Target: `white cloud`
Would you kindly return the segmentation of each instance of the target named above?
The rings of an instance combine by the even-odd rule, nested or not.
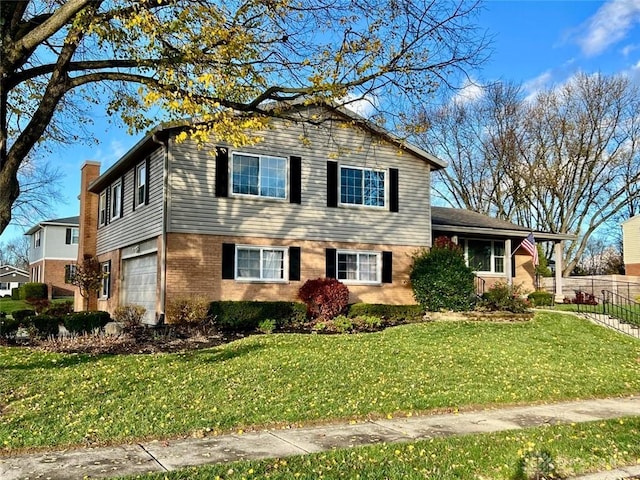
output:
[[[481,97],[484,93],[484,88],[474,82],[468,81],[455,95],[452,100],[453,103],[464,105],[473,102]]]
[[[624,46],[621,50],[621,54],[622,52],[623,56],[628,57],[631,53],[640,48],[640,45],[636,44],[631,44]]]
[[[588,56],[594,56],[600,54],[610,46],[624,39],[635,24],[640,22],[640,2],[637,0],[610,0],[601,7],[585,24],[582,29],[583,33],[577,38],[577,42],[580,46],[584,54]]]
[[[368,94],[357,98],[354,94],[349,94],[344,98],[336,102],[354,112],[364,118],[370,118],[375,112],[378,105],[378,101],[376,97]]]
[[[552,73],[549,69],[541,74],[523,83],[523,92],[525,93],[527,101],[532,99],[542,90],[548,88],[552,81]]]

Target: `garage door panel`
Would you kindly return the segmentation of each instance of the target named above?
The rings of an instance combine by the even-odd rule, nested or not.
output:
[[[145,323],[155,323],[156,294],[157,278],[157,254],[152,254],[123,260],[123,282],[122,305],[140,305],[146,309],[144,320]]]

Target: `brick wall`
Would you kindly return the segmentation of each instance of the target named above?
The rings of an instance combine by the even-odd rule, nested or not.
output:
[[[625,275],[632,276],[640,276],[640,264],[626,264],[625,267]]]
[[[325,248],[357,250],[393,251],[393,280],[392,284],[372,285],[348,285],[351,295],[350,302],[358,302],[399,304],[415,304],[411,288],[408,284],[411,255],[420,247],[305,241],[189,234],[167,234],[167,299],[185,297],[193,295],[202,295],[208,300],[296,300],[298,288],[307,280],[325,276]],[[222,243],[269,246],[296,246],[301,248],[301,281],[291,281],[283,283],[244,282],[233,280],[222,280]]]
[[[44,260],[44,274],[43,283],[46,283],[49,287],[49,294],[54,297],[63,296],[74,296],[76,289],[72,284],[65,283],[65,267],[75,262],[73,260]]]
[[[110,281],[110,289],[111,289],[109,298],[103,298],[99,296],[96,301],[96,309],[109,312],[111,315],[119,305],[120,291],[119,292],[121,272],[120,251],[116,250],[103,255],[98,256],[98,259],[101,264],[110,260],[111,260]]]

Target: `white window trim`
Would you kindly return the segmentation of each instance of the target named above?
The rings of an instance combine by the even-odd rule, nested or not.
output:
[[[111,187],[111,205],[110,209],[111,217],[110,215],[111,220],[118,219],[122,217],[122,212],[123,208],[122,201],[122,182],[117,180]],[[118,207],[117,215],[114,211],[116,204]],[[116,189],[119,190],[116,196]]]
[[[79,243],[79,227],[71,227],[71,244],[74,245],[80,244]],[[76,233],[74,236],[74,232]],[[75,238],[75,242],[74,240]]]
[[[289,169],[290,167],[288,158],[279,156],[263,154],[259,154],[244,152],[233,152],[231,155],[231,161],[229,167],[229,180],[230,186],[229,193],[231,196],[279,201],[288,201],[289,197]],[[262,158],[272,158],[282,160],[285,162],[285,182],[284,189],[285,193],[284,197],[279,197],[257,194],[247,194],[234,192],[233,168],[236,155],[253,157],[258,158],[259,165],[258,176],[258,192],[260,192],[261,186],[260,182],[261,178]]]
[[[108,299],[110,296],[110,283],[111,271],[109,261],[101,262],[100,267],[101,272],[104,276],[101,282],[100,289],[100,299]],[[107,267],[107,269],[104,268]]]
[[[490,261],[491,269],[490,271],[474,270],[474,273],[486,275],[495,275],[502,276],[506,275],[507,266],[506,265],[507,260],[506,253],[506,240],[500,240],[477,238],[460,238],[464,243],[464,256],[466,265],[469,266],[469,258],[468,241],[476,241],[491,242],[491,257]],[[495,255],[495,242],[502,242],[505,255]],[[504,270],[501,272],[495,271],[495,258],[503,258],[503,266]]]
[[[149,194],[148,189],[150,187],[146,184],[147,172],[147,162],[146,160],[136,165],[135,175],[136,181],[134,186],[135,204],[136,209],[145,205],[145,200]],[[144,188],[143,198],[140,202],[140,192],[139,194],[141,188]],[[144,175],[141,175],[140,172],[144,168]]]
[[[336,263],[335,270],[337,279],[341,282],[348,285],[382,285],[382,252],[378,251],[356,250],[337,250],[336,255]],[[360,265],[360,255],[376,255],[376,280],[372,281],[353,279],[339,279],[339,258],[340,254],[354,254],[358,255],[357,265],[358,271],[358,275],[359,277]]]
[[[370,168],[348,165],[339,164],[338,169],[338,205],[342,207],[387,210],[389,207],[389,187],[388,182],[389,174],[388,169],[374,168]],[[351,203],[342,203],[342,169],[344,168],[365,171],[379,172],[384,173],[384,205],[380,206],[376,205],[370,205]],[[364,175],[364,173],[362,177],[364,183]],[[363,194],[363,203],[364,201],[364,192]],[[363,185],[363,193],[364,191],[364,184]]]
[[[34,234],[34,248],[40,248],[41,246],[41,240],[42,234],[41,236],[42,230],[37,230]]]
[[[289,251],[288,247],[257,245],[237,245],[235,247],[234,272],[234,278],[237,282],[268,283],[288,283],[289,261]],[[238,250],[260,250],[260,278],[254,277],[239,277],[238,266]],[[263,250],[274,250],[283,252],[283,278],[262,278],[263,260]]]
[[[98,220],[98,226],[105,226],[106,224],[108,213],[107,198],[107,194],[106,190],[101,193],[99,197]]]

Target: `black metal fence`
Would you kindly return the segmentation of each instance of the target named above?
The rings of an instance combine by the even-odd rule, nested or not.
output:
[[[640,338],[640,303],[610,290],[601,290],[597,296],[588,291],[576,291],[574,300],[577,307],[577,311],[584,314],[588,314],[593,320],[632,336]]]

